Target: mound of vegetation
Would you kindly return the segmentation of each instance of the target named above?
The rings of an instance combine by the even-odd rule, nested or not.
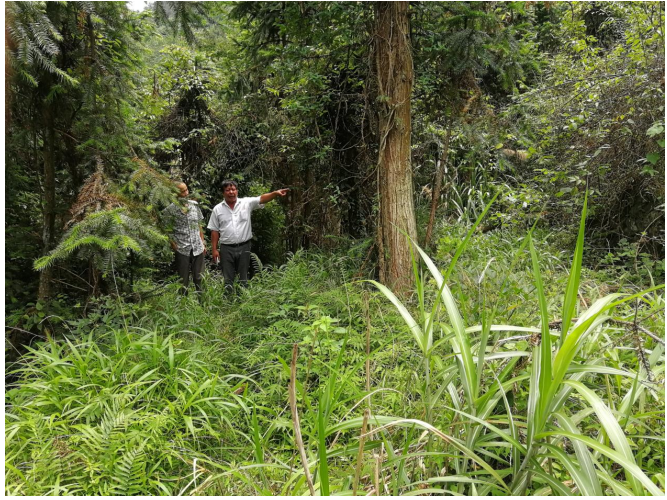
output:
[[[481,235],[454,226],[440,236],[438,259],[415,256],[416,289],[411,299],[402,302],[381,284],[379,294],[355,276],[359,261],[348,256],[333,257],[299,252],[281,267],[262,271],[247,288],[228,298],[217,276],[207,275],[203,297],[180,297],[174,284],[146,302],[101,301],[96,312],[69,324],[71,331],[63,340],[51,339],[32,348],[16,386],[7,393],[6,492],[13,494],[262,494],[349,493],[570,494],[659,494],[664,486],[664,453],[661,430],[664,425],[664,358],[662,342],[651,333],[664,330],[664,292],[651,288],[640,292],[635,285],[581,269],[581,244],[569,275],[544,232],[527,237],[501,230]]]

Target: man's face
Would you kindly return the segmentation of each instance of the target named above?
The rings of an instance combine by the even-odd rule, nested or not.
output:
[[[179,191],[178,196],[180,198],[187,198],[189,195],[189,191],[187,185],[184,183],[182,183],[177,186]]]
[[[238,193],[237,189],[234,185],[230,185],[224,188],[224,198],[227,203],[231,203],[236,202]]]

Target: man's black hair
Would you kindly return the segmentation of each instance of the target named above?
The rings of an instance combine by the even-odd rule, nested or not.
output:
[[[222,187],[223,193],[227,186],[233,185],[238,191],[238,185],[236,181],[232,180],[224,180],[222,183]]]

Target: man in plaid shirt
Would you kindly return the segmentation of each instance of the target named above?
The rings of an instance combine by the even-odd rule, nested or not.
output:
[[[183,283],[182,293],[187,296],[190,271],[192,271],[193,281],[197,292],[201,292],[201,275],[204,265],[204,256],[206,252],[204,236],[201,227],[203,216],[196,201],[187,199],[189,192],[187,185],[181,182],[176,185],[179,191],[178,196],[178,203],[172,203],[162,212],[163,220],[170,237],[170,244],[175,253],[175,260],[177,271]]]

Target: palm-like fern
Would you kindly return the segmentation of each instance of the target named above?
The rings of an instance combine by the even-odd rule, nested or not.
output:
[[[120,260],[130,250],[140,255],[151,255],[151,247],[163,245],[167,238],[146,219],[141,211],[132,211],[125,200],[112,192],[110,186],[105,177],[101,160],[98,159],[97,171],[87,179],[70,211],[71,219],[66,225],[67,231],[57,246],[49,254],[38,259],[34,264],[35,270],[41,270],[51,265],[58,260],[63,260],[76,253],[82,258],[95,260],[98,268],[109,269],[113,260]],[[144,165],[131,178],[129,190],[143,201],[150,199],[155,203],[164,205],[173,198],[173,184],[163,175]]]
[[[167,241],[167,237],[145,222],[131,216],[126,208],[117,208],[110,210],[104,210],[90,214],[71,228],[64,236],[62,240],[52,252],[36,261],[34,265],[36,270],[41,270],[51,265],[56,261],[65,259],[74,253],[78,251],[81,257],[101,259],[103,263],[101,267],[108,269],[114,255],[130,250],[140,254],[151,254],[151,246],[162,244]]]
[[[124,193],[140,202],[149,210],[153,208],[159,209],[164,207],[176,200],[176,196],[177,190],[172,180],[164,174],[152,168],[145,162],[135,158],[135,161],[139,168],[132,173],[128,182],[123,188]]]
[[[164,1],[154,2],[154,14],[158,23],[167,25],[176,35],[180,30],[187,42],[194,45],[197,41],[192,28],[201,26],[204,19],[208,19],[204,2]]]
[[[57,66],[55,60],[60,53],[58,43],[64,39],[49,18],[46,12],[46,2],[7,2],[7,28],[10,38],[10,45],[12,57],[10,61],[21,76],[31,85],[37,86],[38,82],[34,69],[39,69],[56,76],[63,82],[74,86],[79,82]]]
[[[146,458],[144,450],[145,442],[137,446],[128,446],[119,460],[115,463],[114,478],[114,482],[112,486],[112,495],[138,495],[144,491]]]

